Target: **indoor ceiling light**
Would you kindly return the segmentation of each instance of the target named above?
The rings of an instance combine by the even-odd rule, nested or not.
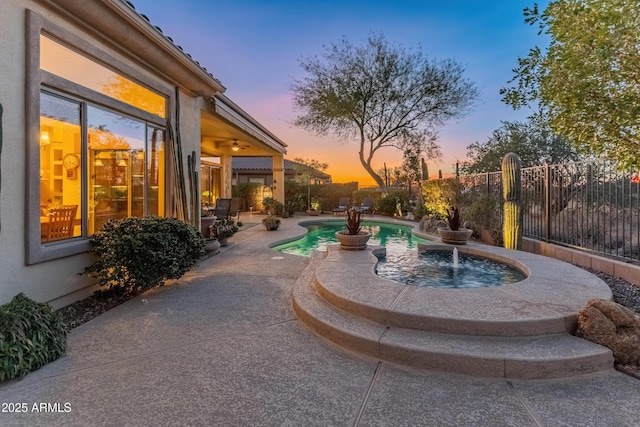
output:
[[[232,150],[234,151],[238,151],[240,147],[239,146],[238,141],[237,143],[237,139],[234,139],[234,141],[232,145]]]

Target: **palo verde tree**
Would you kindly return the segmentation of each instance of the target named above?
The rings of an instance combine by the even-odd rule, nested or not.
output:
[[[550,43],[545,51],[535,46],[525,58],[519,58],[512,86],[501,90],[504,102],[516,108],[538,102],[542,110],[549,115],[552,130],[568,139],[579,151],[591,154],[602,155],[615,160],[624,168],[640,169],[640,27],[640,3],[636,0],[558,0],[550,2],[542,13],[537,6],[525,9],[525,21],[532,25],[539,25],[540,32],[550,36]]]
[[[477,91],[473,83],[463,76],[463,67],[451,60],[430,60],[420,51],[407,50],[401,47],[390,45],[382,34],[371,34],[362,46],[355,46],[345,39],[330,45],[321,57],[315,56],[301,59],[300,64],[306,74],[300,79],[295,79],[291,86],[294,104],[299,113],[293,124],[321,135],[331,133],[346,140],[355,139],[360,143],[359,160],[364,168],[376,182],[382,191],[386,191],[384,179],[374,169],[372,162],[375,155],[381,148],[390,147],[404,151],[417,143],[428,157],[436,146],[435,139],[437,128],[452,118],[460,117],[469,110],[477,96]]]

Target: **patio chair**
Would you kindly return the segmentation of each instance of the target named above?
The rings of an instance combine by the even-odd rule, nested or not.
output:
[[[243,199],[238,197],[235,197],[231,199],[229,216],[236,216],[237,219],[239,219],[241,210],[242,210],[242,205]]]
[[[371,197],[365,197],[363,200],[362,204],[358,207],[358,210],[362,213],[371,213],[372,216],[374,212],[373,203],[373,201]]]
[[[213,215],[219,219],[228,218],[230,214],[231,206],[231,198],[225,199],[220,198],[217,199]]]
[[[341,197],[339,201],[338,206],[337,208],[332,209],[334,216],[338,214],[346,213],[347,209],[349,208],[350,202],[348,197]]]
[[[78,205],[65,205],[49,209],[48,215],[47,234],[46,241],[53,241],[65,239],[73,237],[73,233],[74,223],[77,211]]]

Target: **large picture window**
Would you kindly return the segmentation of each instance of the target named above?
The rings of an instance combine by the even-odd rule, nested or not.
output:
[[[39,56],[28,58],[28,86],[32,101],[28,122],[28,178],[27,201],[28,207],[27,264],[35,263],[83,252],[89,248],[88,237],[95,233],[110,219],[165,214],[165,164],[166,114],[171,88],[157,93],[146,76],[96,49],[90,44],[48,23],[35,14],[28,14],[32,44],[38,46]],[[115,69],[127,70],[123,74]]]

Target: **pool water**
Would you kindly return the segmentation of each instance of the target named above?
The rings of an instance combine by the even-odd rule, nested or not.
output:
[[[363,221],[361,230],[370,232],[372,236],[367,244],[384,246],[387,249],[387,259],[394,254],[401,254],[407,252],[407,248],[413,252],[417,251],[418,243],[426,243],[427,241],[413,235],[410,227],[400,225],[392,224]],[[305,256],[310,256],[313,250],[326,250],[326,246],[332,244],[338,243],[334,232],[346,229],[346,221],[322,221],[305,225],[309,231],[303,238],[274,247],[273,249],[291,254]]]
[[[526,276],[518,270],[508,265],[483,258],[460,253],[458,267],[454,268],[451,251],[434,251],[418,252],[418,243],[428,242],[413,235],[410,227],[395,224],[368,222],[363,222],[362,229],[371,233],[370,244],[386,247],[386,256],[379,259],[375,272],[381,277],[404,284],[425,287],[450,288],[474,288],[494,286],[513,283],[523,280]],[[334,232],[346,229],[346,221],[323,221],[304,225],[310,231],[302,238],[272,248],[285,253],[309,257],[314,250],[326,250],[327,245],[338,243]]]
[[[475,288],[488,287],[515,283],[527,277],[523,273],[509,265],[472,255],[460,253],[458,267],[453,267],[453,255],[451,251],[434,251],[419,252],[409,251],[380,260],[376,267],[376,271],[379,276],[405,284],[426,287],[449,288]]]

